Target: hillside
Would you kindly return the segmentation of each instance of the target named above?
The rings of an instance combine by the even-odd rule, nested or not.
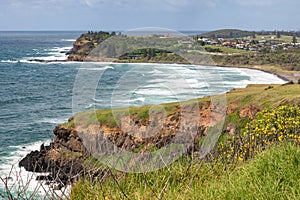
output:
[[[210,32],[199,35],[199,36],[213,38],[241,38],[255,35],[256,33],[253,31],[247,31],[235,29],[223,29],[219,30],[213,31]]]
[[[207,97],[193,101],[189,101],[181,104],[177,103],[162,104],[165,114],[161,109],[149,111],[150,106],[129,108],[130,115],[126,114],[126,109],[114,109],[114,116],[111,110],[105,110],[89,111],[77,114],[67,122],[54,129],[54,139],[50,146],[42,146],[40,151],[31,152],[21,161],[19,165],[30,171],[45,172],[51,172],[47,179],[60,182],[59,187],[71,183],[75,184],[72,194],[74,199],[81,198],[94,199],[94,197],[83,191],[92,189],[91,194],[101,192],[100,185],[94,187],[89,181],[105,179],[106,190],[115,190],[117,196],[110,196],[110,198],[122,198],[122,189],[116,187],[114,179],[120,181],[128,191],[123,191],[133,198],[131,191],[126,183],[126,174],[109,168],[102,163],[110,163],[104,160],[98,161],[91,156],[91,151],[96,151],[102,145],[107,144],[101,142],[106,138],[117,147],[127,151],[141,154],[158,150],[164,148],[176,135],[180,129],[183,117],[182,109],[191,110],[186,115],[195,111],[198,105],[201,119],[195,129],[197,133],[194,141],[183,156],[181,161],[170,166],[170,179],[184,177],[192,180],[190,174],[196,169],[204,172],[210,164],[221,155],[219,147],[213,151],[205,160],[191,159],[199,152],[201,143],[208,133],[218,124],[218,120],[222,120],[222,112],[227,112],[220,142],[230,135],[237,135],[244,130],[247,123],[252,123],[258,113],[265,109],[276,109],[282,105],[300,105],[300,84],[288,84],[286,85],[250,85],[244,89],[234,89],[226,94],[227,105],[224,111],[222,102],[212,105],[211,98]],[[165,183],[156,181],[165,179],[167,185],[168,180],[156,173],[160,172],[165,176],[169,177],[168,172],[164,170],[144,175],[150,178],[142,179],[134,175],[129,179],[133,185],[139,184],[143,180],[151,180],[160,184]],[[160,130],[156,130],[151,137],[143,137],[143,133],[148,127],[161,122],[162,116],[165,119]],[[185,126],[191,128],[193,124],[193,117],[184,122]],[[173,195],[179,195],[179,186],[173,185],[171,189],[178,190]],[[183,179],[180,183],[184,189],[186,183]],[[157,185],[157,190],[161,190],[164,185]],[[217,173],[226,173],[217,167]],[[78,179],[83,179],[85,184],[81,185]],[[125,163],[131,163],[136,161],[128,159]],[[118,169],[122,169],[122,165],[114,165]],[[138,199],[140,193],[136,193],[134,198]],[[127,124],[128,119],[132,120],[133,124]],[[149,184],[146,191],[151,192]],[[95,141],[99,141],[101,143],[96,146]],[[213,175],[212,180],[220,175]],[[200,183],[194,182],[198,188]],[[238,158],[233,154],[233,159]],[[133,131],[135,136],[131,136]],[[227,142],[222,148],[226,147]]]

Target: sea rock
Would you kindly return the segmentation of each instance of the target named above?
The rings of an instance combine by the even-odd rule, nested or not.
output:
[[[26,155],[26,157],[22,159],[19,163],[20,168],[21,167],[24,167],[26,171],[37,172],[47,172],[48,164],[46,160],[45,162],[45,152],[39,151],[32,151],[30,154]]]
[[[41,176],[37,176],[36,179],[38,181],[52,181],[53,179],[51,175],[45,175],[47,176],[43,175],[39,175]]]

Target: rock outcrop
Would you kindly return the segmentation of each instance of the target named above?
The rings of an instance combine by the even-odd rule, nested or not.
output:
[[[51,173],[47,177],[50,180],[54,180],[65,185],[74,181],[78,178],[86,175],[87,170],[89,176],[96,177],[104,173],[99,169],[88,170],[85,163],[92,155],[91,152],[101,153],[101,148],[108,148],[108,142],[113,145],[113,149],[105,149],[113,151],[117,148],[136,153],[143,153],[155,149],[159,149],[167,145],[176,138],[175,142],[180,142],[184,141],[186,136],[192,136],[193,140],[187,152],[197,151],[199,144],[199,139],[205,136],[208,128],[225,119],[226,109],[218,105],[213,106],[209,104],[201,104],[198,110],[192,105],[183,112],[182,108],[178,108],[174,113],[167,115],[160,113],[150,113],[146,122],[139,119],[135,115],[129,116],[122,116],[119,120],[119,125],[111,127],[104,123],[95,123],[87,124],[85,122],[72,118],[68,121],[75,124],[73,127],[67,128],[63,125],[55,127],[53,142],[48,146],[42,145],[39,151],[34,151],[29,154],[19,162],[19,166],[24,167],[27,171],[40,172],[46,172]],[[243,117],[247,116],[251,118],[260,110],[254,106],[250,106],[240,111],[240,116]],[[233,112],[237,109],[237,105],[228,105],[227,112]],[[227,129],[233,130],[229,125]],[[46,177],[40,177],[42,180]],[[225,132],[227,127],[224,127]]]

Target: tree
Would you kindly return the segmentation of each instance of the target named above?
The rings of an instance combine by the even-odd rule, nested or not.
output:
[[[279,38],[281,38],[281,34],[280,31],[277,31],[276,33],[276,37]]]
[[[297,39],[296,35],[293,35],[292,43],[295,45],[297,43]]]

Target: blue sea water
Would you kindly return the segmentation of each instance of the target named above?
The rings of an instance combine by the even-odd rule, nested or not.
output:
[[[89,98],[80,100],[80,110],[100,109],[114,107],[123,107],[179,101],[225,92],[232,88],[243,87],[250,83],[284,83],[284,81],[273,75],[259,71],[245,69],[213,67],[209,66],[172,65],[164,64],[131,64],[58,62],[46,63],[30,62],[29,59],[64,60],[66,57],[64,52],[71,48],[73,43],[82,32],[0,32],[0,177],[8,176],[10,166],[15,164],[27,153],[34,149],[38,149],[43,142],[49,142],[53,136],[52,131],[55,126],[65,121],[73,115],[72,100],[74,89],[74,84],[79,77],[84,75],[99,76],[93,98]],[[81,84],[90,83],[87,76]]]

